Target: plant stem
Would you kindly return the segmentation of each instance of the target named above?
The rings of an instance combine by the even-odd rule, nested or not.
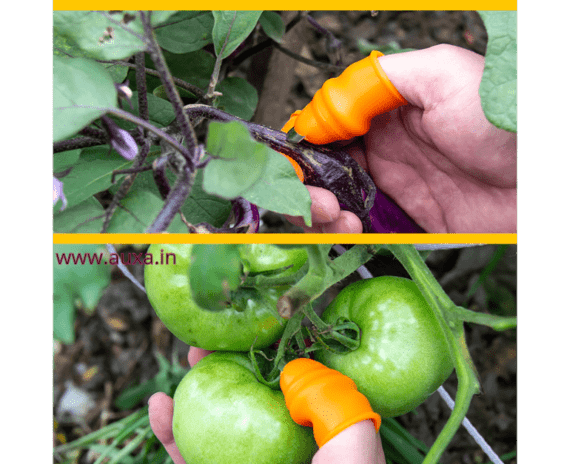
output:
[[[279,374],[282,368],[282,361],[286,353],[290,340],[298,334],[301,330],[303,320],[305,316],[301,311],[292,316],[287,323],[284,331],[278,346],[272,369],[267,375],[266,378],[258,379],[273,388],[278,388]],[[258,376],[261,374],[259,372],[257,368]],[[252,362],[254,359],[252,356]]]
[[[215,97],[215,90],[219,77],[221,66],[223,59],[223,54],[228,42],[232,29],[234,23],[237,16],[237,11],[235,11],[234,16],[230,25],[227,32],[224,42],[220,50],[217,54],[215,62],[214,67],[210,80],[207,93],[205,97],[207,102],[211,102]]]
[[[261,274],[247,277],[244,282],[244,286],[260,288],[265,287],[273,287],[285,285],[292,285],[300,280],[305,274],[308,268],[308,264],[306,262],[298,271],[293,274],[284,276],[280,275],[276,276],[269,276]]]
[[[171,223],[174,217],[183,205],[191,190],[196,172],[191,172],[189,166],[183,166],[176,183],[169,193],[161,210],[151,225],[146,231],[146,233],[160,233],[165,231]]]
[[[476,429],[466,417],[465,417],[462,422],[463,425],[474,440],[489,457],[494,464],[503,464],[499,457],[488,444]],[[438,387],[438,392],[444,400],[451,410],[453,410],[455,406],[454,402],[443,386]]]
[[[205,92],[198,87],[192,84],[174,76],[172,76],[173,81],[175,85],[196,95],[199,99],[205,97]],[[105,63],[114,64],[121,66],[132,68],[136,68],[136,64],[121,60],[116,60],[112,61],[106,60],[95,60],[101,63]],[[156,77],[160,77],[160,73],[154,69],[145,67],[144,70],[145,73]]]
[[[104,108],[108,113],[125,120],[141,126],[159,137],[181,154],[185,159],[191,157],[191,155],[186,147],[178,143],[175,139],[165,132],[144,120],[124,110],[108,107],[110,108]]]
[[[375,245],[369,246],[357,245],[331,262],[328,258],[329,245],[306,245],[309,256],[309,268],[304,277],[300,280],[283,295],[278,302],[278,310],[282,316],[286,317],[294,313],[307,303],[316,299],[328,288],[347,277],[372,258],[384,245]]]
[[[458,378],[458,388],[456,398],[456,404],[449,419],[425,458],[423,464],[436,464],[442,454],[455,434],[467,412],[472,396],[479,391],[479,383],[477,379],[477,374],[466,345],[461,321],[458,320],[454,310],[455,306],[439,284],[415,248],[411,245],[386,245],[410,275],[427,301],[441,328],[446,340]]]
[[[466,322],[474,323],[491,327],[495,330],[500,331],[516,328],[517,324],[517,317],[505,317],[484,313],[477,312],[461,307],[455,307],[453,311],[458,318]]]
[[[164,86],[166,94],[174,108],[176,119],[182,135],[186,143],[187,152],[183,154],[190,170],[195,172],[195,164],[197,161],[197,149],[198,141],[196,135],[184,110],[184,105],[169,71],[163,54],[154,34],[150,21],[150,12],[146,13],[140,12],[141,19],[149,45],[149,52],[157,70],[159,72],[161,81]]]
[[[296,60],[303,63],[316,68],[321,69],[328,71],[337,72],[344,71],[345,67],[333,65],[333,64],[319,62],[314,60],[308,59],[291,51],[276,42],[273,45],[276,49]]]
[[[146,136],[146,131],[140,126],[138,126],[139,132],[139,137],[144,142],[132,165],[133,172],[127,175],[122,182],[105,212],[105,218],[102,226],[101,233],[106,233],[112,217],[121,200],[127,195],[134,182],[150,151],[150,141]],[[138,98],[139,116],[142,120],[149,122],[148,104],[146,92],[146,76],[144,72],[144,51],[136,54],[135,59],[137,67],[136,72],[136,82]]]
[[[277,301],[277,310],[281,316],[288,319],[302,307],[315,299],[331,285],[327,285],[329,269],[328,262],[329,260],[328,255],[331,245],[306,245],[305,248],[307,252],[309,268],[306,274]]]
[[[260,52],[266,48],[273,45],[275,43],[272,39],[268,38],[257,44],[245,50],[238,55],[234,58],[231,63],[233,67],[236,67],[244,61],[254,55]],[[287,24],[285,29],[285,33],[289,32],[306,14],[305,12],[298,12],[296,16]]]
[[[53,143],[53,154],[71,150],[84,148],[101,145],[105,143],[104,141],[90,137],[76,137],[69,140],[64,140]]]

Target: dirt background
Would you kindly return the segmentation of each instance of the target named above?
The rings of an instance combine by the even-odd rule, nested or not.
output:
[[[112,403],[126,387],[139,384],[154,377],[158,371],[155,353],[159,352],[171,360],[173,355],[186,367],[187,347],[173,337],[156,317],[144,294],[114,267],[111,282],[95,311],[89,315],[79,309],[76,324],[77,341],[69,346],[54,342],[54,418],[58,421],[54,433],[54,446],[63,438],[70,441],[131,413],[146,404],[141,403],[131,410],[121,412]],[[423,48],[442,43],[457,45],[484,55],[487,37],[480,17],[474,12],[314,12],[310,15],[337,38],[341,47],[336,51],[327,50],[327,38],[303,19],[286,36],[282,45],[310,60],[346,66],[362,58],[357,45],[359,40],[366,40],[379,46],[395,44],[401,48]],[[486,327],[470,325],[466,327],[467,343],[480,376],[483,393],[474,398],[467,417],[500,456],[516,450],[516,330],[498,333]],[[428,263],[448,294],[457,302],[478,310],[514,315],[516,296],[516,247],[509,247],[490,278],[490,283],[466,300],[467,294],[496,250],[496,245],[472,249],[437,252],[430,256]],[[255,121],[279,129],[294,110],[304,107],[325,80],[338,74],[301,63],[278,51],[268,49],[242,63],[235,72],[248,78],[260,91],[260,99]],[[436,393],[416,410],[397,419],[415,436],[430,446],[449,416],[449,409]],[[462,428],[442,458],[441,464],[478,464],[490,461]],[[262,232],[290,232],[296,230],[277,215],[268,213],[263,216]],[[62,400],[70,389],[85,395],[88,407],[70,412],[63,407]],[[369,266],[375,274],[403,274],[392,258],[377,258]],[[453,376],[444,385],[451,396],[455,396],[456,382]],[[141,266],[129,266],[130,270],[141,283],[144,271]],[[296,16],[296,12],[284,12],[286,24]],[[261,31],[255,31],[251,41],[263,40]],[[509,458],[504,463],[515,464],[517,458]],[[94,462],[84,455],[79,462]]]

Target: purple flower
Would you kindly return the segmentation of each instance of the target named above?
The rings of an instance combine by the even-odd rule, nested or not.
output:
[[[59,211],[63,211],[66,208],[67,204],[67,200],[63,192],[63,183],[57,179],[58,178],[53,177],[53,205],[54,207],[61,198],[62,202],[62,206]]]
[[[138,147],[134,139],[129,132],[119,127],[112,119],[107,116],[102,116],[101,120],[106,131],[109,137],[111,147],[127,160],[131,160],[135,158],[138,153]]]

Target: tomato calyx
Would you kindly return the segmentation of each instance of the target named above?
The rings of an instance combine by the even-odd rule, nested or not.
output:
[[[313,352],[320,350],[328,350],[337,353],[344,353],[358,349],[360,345],[361,331],[357,324],[345,318],[339,318],[334,325],[327,324],[317,315],[309,303],[294,314],[288,322],[282,337],[276,349],[270,348],[263,350],[250,350],[249,357],[254,369],[257,380],[273,389],[278,389],[281,371],[288,362],[296,358],[311,357]],[[310,328],[303,326],[302,323],[306,316],[312,324]]]
[[[317,349],[322,349],[334,352],[340,354],[355,350],[360,347],[361,331],[359,326],[355,323],[346,318],[339,318],[336,322],[334,326],[330,326],[323,332],[319,332],[316,327],[313,327],[313,336],[315,337]]]

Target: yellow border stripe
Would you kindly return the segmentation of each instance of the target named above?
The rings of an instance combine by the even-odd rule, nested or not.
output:
[[[144,234],[53,234],[53,244],[145,244],[168,243],[240,243],[311,244],[327,243],[332,244],[397,244],[401,243],[430,244],[517,244],[517,234]]]
[[[125,1],[104,1],[80,2],[68,0],[54,0],[53,5],[54,10],[165,10],[194,10],[189,6],[195,6],[187,1],[173,0],[159,2],[146,0],[140,1],[129,0]],[[273,10],[335,10],[339,11],[352,10],[376,10],[379,6],[378,1],[358,1],[354,2],[326,1],[321,0],[309,2],[296,0],[284,2],[275,2],[269,3],[265,0],[244,0],[238,4],[241,10],[261,10],[269,8]],[[517,10],[517,0],[480,0],[468,1],[446,0],[410,0],[396,3],[397,8],[387,8],[391,10]],[[222,1],[218,0],[208,3],[212,10],[233,10],[236,6],[236,1]]]

